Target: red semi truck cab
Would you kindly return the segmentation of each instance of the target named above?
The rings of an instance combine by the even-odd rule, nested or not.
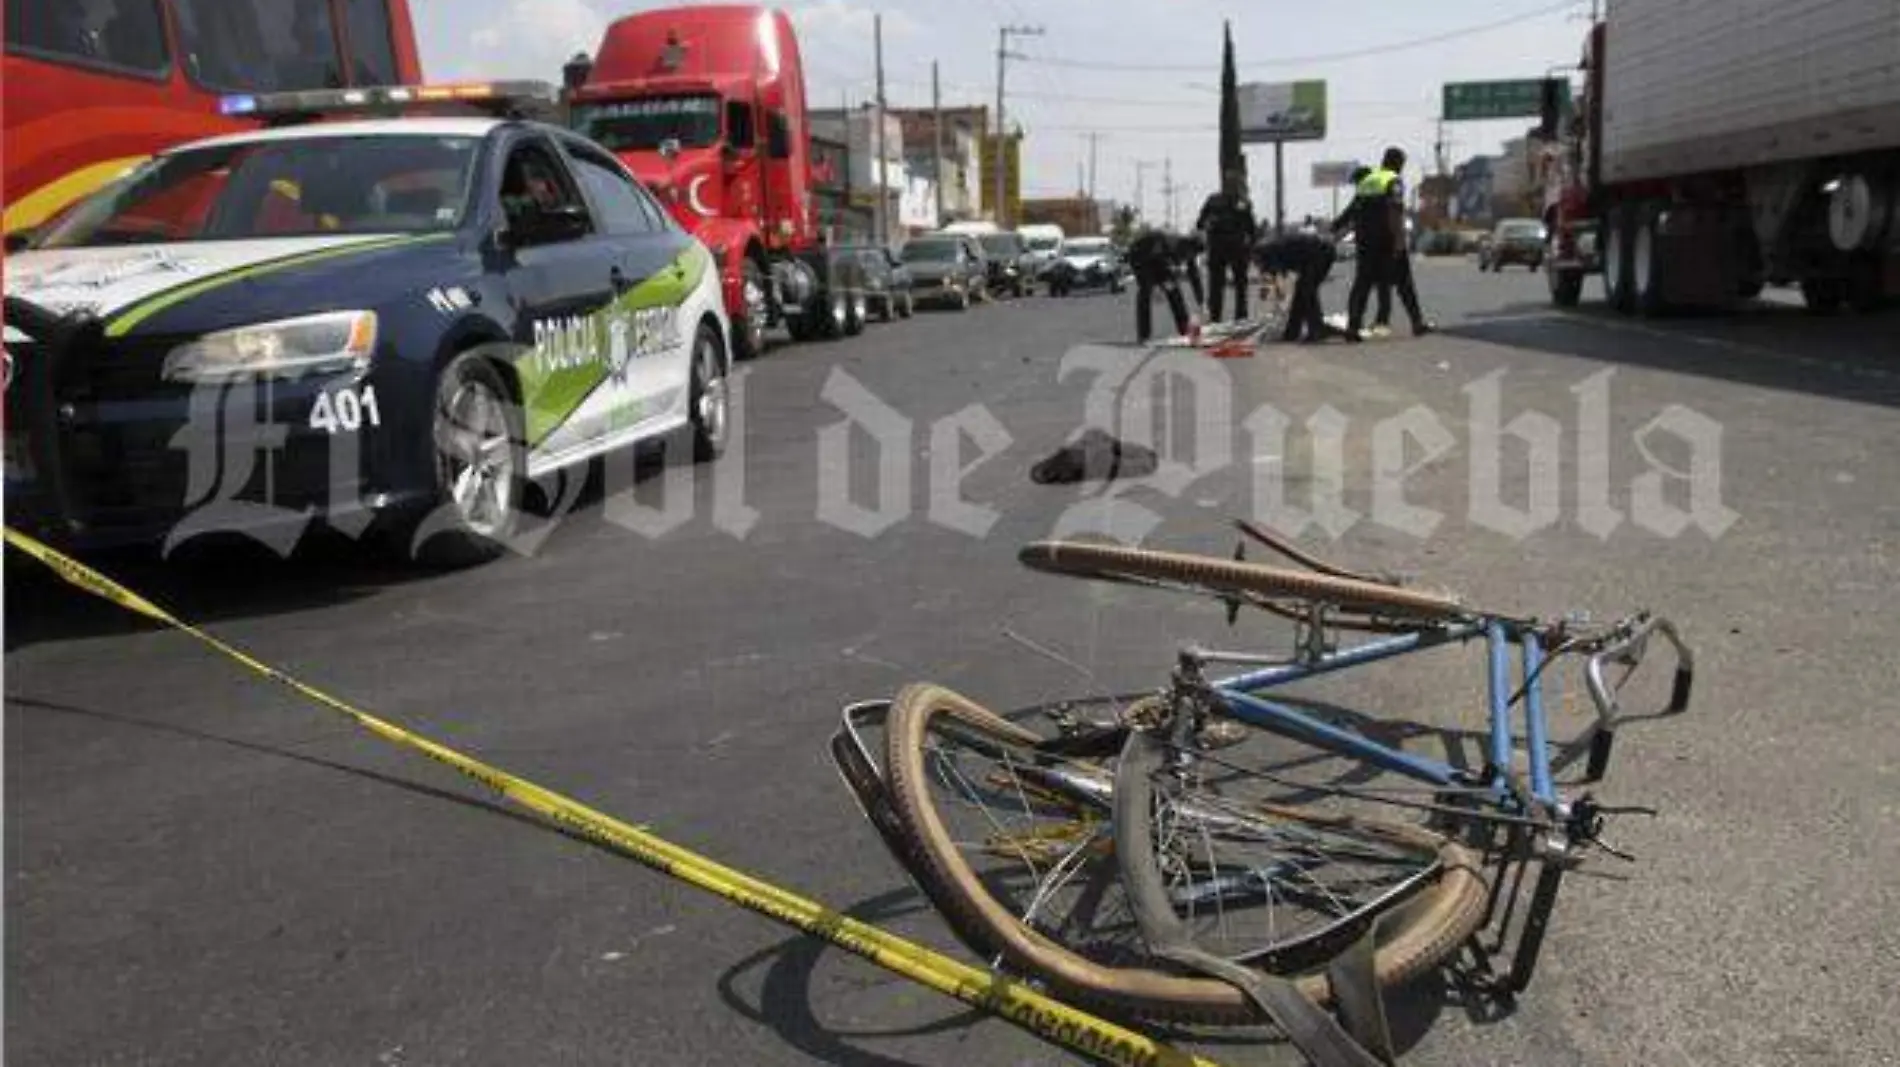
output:
[[[795,337],[855,331],[849,293],[830,283],[833,274],[818,236],[805,85],[799,43],[784,12],[747,4],[660,8],[620,18],[609,26],[595,56],[569,65],[569,100],[571,125],[618,155],[650,187],[684,227],[709,247],[721,264],[726,305],[733,321],[735,353],[747,358],[760,352],[764,327],[783,320]]]

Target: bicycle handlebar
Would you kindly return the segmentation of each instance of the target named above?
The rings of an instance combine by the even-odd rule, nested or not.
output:
[[[1649,617],[1633,627],[1628,636],[1591,656],[1586,667],[1586,682],[1601,719],[1607,724],[1615,722],[1620,712],[1616,696],[1604,679],[1604,666],[1611,662],[1627,663],[1634,669],[1644,659],[1651,634],[1660,633],[1672,645],[1678,660],[1669,703],[1663,714],[1677,714],[1687,709],[1692,685],[1694,664],[1693,654],[1670,620],[1660,617]]]

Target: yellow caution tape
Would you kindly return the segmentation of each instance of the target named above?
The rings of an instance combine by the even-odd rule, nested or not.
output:
[[[363,711],[261,661],[190,624],[63,553],[9,527],[4,529],[4,541],[44,563],[64,580],[86,592],[185,633],[259,675],[283,684],[314,703],[343,715],[382,739],[418,752],[470,778],[531,811],[604,846],[739,905],[805,931],[895,973],[991,1013],[1054,1042],[1108,1063],[1149,1067],[1215,1067],[1210,1062],[1050,998],[1009,977],[965,964],[668,842],[651,833]]]

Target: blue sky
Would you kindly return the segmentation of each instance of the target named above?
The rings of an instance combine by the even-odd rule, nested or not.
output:
[[[892,106],[928,105],[931,61],[938,61],[946,105],[994,103],[996,28],[1006,23],[1042,26],[1045,36],[1013,43],[1014,51],[1065,63],[1010,62],[1008,114],[1025,126],[1024,195],[1072,194],[1090,153],[1085,133],[1097,130],[1096,192],[1107,199],[1133,200],[1138,161],[1151,161],[1143,192],[1149,216],[1164,215],[1160,162],[1171,159],[1179,214],[1189,217],[1216,183],[1216,124],[1221,20],[1232,19],[1242,81],[1323,78],[1329,82],[1330,131],[1328,141],[1286,147],[1289,215],[1328,211],[1330,196],[1310,188],[1310,165],[1318,160],[1363,158],[1394,142],[1409,148],[1413,179],[1430,163],[1441,84],[1448,81],[1541,76],[1553,64],[1575,65],[1587,26],[1588,0],[1358,0],[1149,0],[786,0],[803,44],[814,107],[873,96],[872,13],[883,15],[887,97]],[[558,78],[560,65],[576,50],[592,50],[611,18],[655,5],[621,0],[412,0],[427,77],[437,80],[490,76]],[[1527,120],[1449,126],[1452,161],[1491,150],[1532,123]],[[1267,211],[1271,202],[1272,149],[1249,149],[1253,191]],[[1180,67],[1168,71],[1095,69],[1067,63]]]

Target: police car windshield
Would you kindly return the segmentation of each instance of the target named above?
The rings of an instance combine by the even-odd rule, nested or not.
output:
[[[902,259],[906,262],[947,262],[955,259],[960,246],[957,242],[941,240],[911,241],[905,245],[902,252]]]
[[[574,110],[574,124],[585,135],[612,151],[655,151],[666,141],[676,141],[681,148],[702,148],[716,143],[720,136],[720,110],[717,96],[699,95],[654,97],[578,106]]]
[[[480,141],[473,137],[379,134],[250,141],[184,150],[162,156],[83,202],[35,243],[41,248],[123,245],[205,240],[237,240],[361,233],[421,233],[456,229],[466,211]]]

